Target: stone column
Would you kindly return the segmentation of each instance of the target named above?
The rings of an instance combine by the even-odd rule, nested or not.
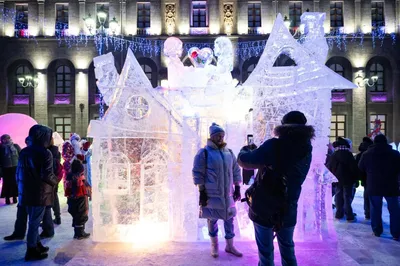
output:
[[[38,26],[37,24],[38,30],[38,36],[44,36],[44,18],[45,14],[44,9],[45,0],[38,0]]]
[[[364,77],[364,69],[353,69],[353,83],[361,82],[358,88],[352,90],[353,95],[352,98],[352,104],[353,122],[352,120],[353,134],[352,138],[354,141],[361,140],[366,134],[367,117],[366,94],[366,89],[365,84],[361,81]],[[358,75],[357,71],[362,71],[361,78],[355,79]]]
[[[179,10],[178,15],[179,13],[178,22],[178,33],[182,35],[186,35],[189,34],[190,30],[190,23],[191,1],[184,0],[180,0],[179,3]]]
[[[86,136],[89,118],[88,83],[88,71],[79,71],[75,77],[75,131],[82,136]]]
[[[86,32],[86,28],[85,23],[83,19],[84,18],[86,17],[85,9],[86,5],[85,0],[79,0],[79,13],[78,18],[79,24],[79,33],[84,32]],[[96,18],[96,14],[92,14],[92,17],[93,15],[95,20]]]
[[[400,83],[398,78],[395,78],[393,84],[393,101],[392,99],[393,105],[393,131],[392,135],[393,137],[393,141],[397,143],[400,142],[400,91],[397,89],[400,84],[398,83]],[[400,70],[396,68],[393,72],[393,76],[395,77],[399,77],[400,75]]]
[[[212,34],[218,34],[220,33],[221,23],[220,24],[221,18],[221,14],[219,6],[219,1],[217,0],[210,0],[208,1],[207,2],[208,6],[208,10],[209,18],[208,16],[209,33]]]
[[[362,29],[361,20],[361,0],[355,0],[355,28],[354,26],[355,31],[358,31]]]
[[[126,11],[126,0],[120,0],[120,32],[122,35],[126,35],[126,31],[125,29],[127,28]]]
[[[261,14],[263,32],[264,34],[271,33],[272,27],[276,16],[274,8],[273,10],[273,5],[271,1],[268,1],[264,0],[260,3],[262,4],[261,9]]]
[[[40,73],[39,71],[38,76],[38,86],[34,89],[33,90],[33,102],[34,106],[33,111],[33,118],[40,124],[44,125],[48,125],[48,95],[47,82],[48,82],[47,78],[47,74],[46,72]],[[44,70],[39,70],[42,71]],[[32,100],[32,95],[31,98]]]
[[[248,34],[248,6],[247,2],[243,1],[238,1],[237,6],[237,31],[239,35],[246,34]]]
[[[395,19],[396,23],[396,27],[395,29],[398,34],[400,31],[400,27],[399,29],[400,25],[400,0],[396,0],[396,7],[395,11],[396,21]]]
[[[150,13],[151,11],[151,18],[150,16],[151,22],[151,34],[158,35],[160,35],[162,31],[162,23],[163,17],[161,14],[161,1],[156,1],[151,3],[151,8]]]
[[[0,19],[1,17],[0,22],[0,36],[5,36],[4,31],[4,23],[5,25],[4,20],[4,0],[0,0]]]

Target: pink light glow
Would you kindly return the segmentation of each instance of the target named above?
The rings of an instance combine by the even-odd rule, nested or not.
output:
[[[374,102],[387,102],[387,97],[386,93],[381,93],[379,94],[371,94],[371,101]]]
[[[28,105],[29,103],[29,94],[24,94],[22,95],[14,95],[13,100],[14,105]]]
[[[70,104],[70,94],[56,94],[54,100],[54,104]]]
[[[34,119],[29,116],[23,114],[15,113],[8,113],[0,116],[0,136],[4,134],[9,134],[11,137],[14,143],[18,144],[21,148],[25,147],[25,139],[28,135],[30,127],[38,123]]]

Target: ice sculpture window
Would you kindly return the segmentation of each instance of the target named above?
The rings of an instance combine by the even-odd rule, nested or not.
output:
[[[287,56],[286,52],[283,52],[283,53],[279,55],[275,62],[273,66],[276,67],[284,67],[293,66],[297,66],[297,65],[293,59],[288,55]]]
[[[342,114],[332,114],[331,119],[330,135],[329,137],[331,142],[333,143],[339,137],[345,137],[346,135],[346,115]]]
[[[55,117],[54,120],[54,130],[59,133],[62,137],[64,139],[69,139],[70,135],[71,131],[72,133],[71,126],[71,118],[69,117]]]
[[[23,37],[25,37],[28,33],[28,4],[16,4],[15,9],[16,7],[15,22],[14,27],[16,36]]]
[[[338,29],[344,26],[343,21],[343,2],[331,2],[330,5],[330,22],[331,30],[340,30]]]
[[[148,102],[143,96],[132,96],[128,101],[126,106],[126,110],[128,114],[132,116],[135,119],[141,119],[145,117],[148,113],[150,109]]]
[[[68,4],[63,3],[61,4],[57,3],[56,6],[56,22],[55,27],[56,35],[59,36],[63,36],[66,29],[67,30],[69,27],[69,12],[68,8],[69,8]]]
[[[261,27],[261,3],[249,3],[248,6],[248,27],[250,28]]]
[[[290,2],[289,5],[289,11],[290,27],[292,28],[296,28],[300,26],[301,20],[300,18],[302,14],[302,2]]]
[[[71,69],[67,66],[61,66],[57,68],[56,73],[56,94],[70,94],[71,92]]]
[[[375,128],[377,119],[380,120],[381,125],[381,129],[380,132],[385,135],[386,135],[386,117],[388,117],[384,114],[371,114],[370,117],[370,132],[372,132]]]
[[[21,83],[20,83],[18,79],[20,77],[24,77],[24,79],[26,75],[30,75],[31,73],[31,72],[28,66],[24,65],[17,67],[15,74],[16,94],[29,94],[31,87],[29,86],[23,87]]]
[[[371,12],[372,26],[373,30],[378,29],[385,26],[384,11],[384,2],[372,2],[371,5]]]
[[[151,6],[150,3],[138,3],[137,6],[137,28],[139,29],[143,29],[150,28],[150,24],[151,22],[150,17],[151,9],[150,11]]]
[[[242,83],[246,81],[255,68],[259,60],[259,57],[252,57],[248,59],[243,63],[242,72]]]
[[[207,6],[207,2],[205,1],[192,1],[192,12],[191,23],[191,27],[208,27],[208,21]]]
[[[378,76],[378,80],[375,83],[371,88],[370,90],[372,91],[381,92],[385,91],[385,78],[384,80],[385,75],[385,71],[384,66],[379,63],[375,62],[373,63],[372,63],[369,70],[370,70],[370,76]]]

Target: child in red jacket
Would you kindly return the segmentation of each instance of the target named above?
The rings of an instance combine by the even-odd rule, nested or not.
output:
[[[85,224],[88,220],[88,195],[87,188],[88,186],[84,174],[84,168],[80,160],[76,159],[71,163],[71,171],[66,177],[64,183],[65,195],[68,199],[67,201],[68,207],[68,211],[71,215],[73,219],[72,225],[74,228],[74,238],[79,240],[88,238],[90,234],[85,232]]]

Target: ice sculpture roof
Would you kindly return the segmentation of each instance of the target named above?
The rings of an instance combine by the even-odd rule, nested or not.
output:
[[[244,86],[254,87],[252,88],[262,87],[266,90],[279,88],[279,92],[284,96],[297,93],[297,88],[300,87],[302,91],[309,91],[321,89],[348,89],[357,88],[357,86],[351,82],[336,73],[315,58],[309,51],[298,42],[294,38],[285,25],[281,15],[278,14],[264,50],[257,65],[244,84]],[[286,67],[274,67],[275,61],[283,52],[296,62],[296,66]],[[271,94],[271,97],[279,97],[279,94]]]
[[[116,87],[111,98],[109,107],[102,121],[91,121],[88,131],[88,136],[99,137],[137,137],[160,138],[165,138],[167,134],[174,133],[181,134],[181,118],[172,109],[169,104],[152,86],[149,80],[143,71],[134,55],[130,49],[128,49],[127,56]]]

